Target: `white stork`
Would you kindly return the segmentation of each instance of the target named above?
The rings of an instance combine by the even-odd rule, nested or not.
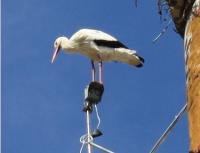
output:
[[[120,62],[136,66],[137,67],[142,67],[144,62],[143,58],[137,55],[135,50],[132,50],[127,47],[115,38],[110,35],[105,33],[101,31],[89,29],[82,29],[77,32],[69,39],[66,37],[59,37],[55,40],[54,44],[55,50],[51,62],[53,63],[56,57],[61,49],[68,53],[78,53],[86,56],[90,58],[91,59],[92,67],[92,79],[94,82],[96,72],[94,62],[98,62],[99,64],[99,82],[102,83],[102,62],[105,61],[111,61]]]

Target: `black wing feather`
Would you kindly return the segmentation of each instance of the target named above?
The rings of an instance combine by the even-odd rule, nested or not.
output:
[[[124,48],[128,49],[129,48],[120,42],[118,41],[103,40],[94,40],[94,43],[98,46],[106,47],[113,48]]]

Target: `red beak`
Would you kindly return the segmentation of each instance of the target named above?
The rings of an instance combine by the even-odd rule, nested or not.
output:
[[[60,46],[56,47],[52,57],[51,63],[53,63],[55,60],[60,50]]]

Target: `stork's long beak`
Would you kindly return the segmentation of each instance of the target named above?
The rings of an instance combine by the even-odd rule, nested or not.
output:
[[[53,63],[55,60],[60,50],[60,46],[56,47],[52,57],[51,63]]]

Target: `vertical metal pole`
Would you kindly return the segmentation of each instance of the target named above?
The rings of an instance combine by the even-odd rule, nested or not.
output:
[[[87,143],[88,153],[92,153],[92,152],[91,149],[92,151],[91,144],[89,142],[91,141],[91,137],[90,126],[90,112],[88,108],[86,111],[86,117],[87,131],[87,141],[88,145]],[[84,91],[85,100],[88,96],[88,90],[89,86],[87,86]],[[88,107],[89,103],[88,101],[85,101],[86,106]],[[93,60],[92,62],[93,66],[94,66]]]
[[[93,140],[94,136],[93,138],[91,133],[90,118],[90,113],[92,113],[93,107],[92,109],[92,104],[88,99],[89,95],[88,90],[89,90],[89,86],[87,86],[84,91],[85,97],[85,101],[83,111],[86,112],[86,118],[87,130],[87,134],[83,135],[80,139],[80,141],[82,144],[82,146],[80,150],[80,153],[82,153],[83,146],[86,144],[87,144],[87,147],[88,153],[92,153],[93,146],[94,147],[95,147],[105,152],[110,153],[115,153],[97,144],[93,143]],[[98,131],[98,129],[100,122],[100,118],[98,114],[97,106],[95,104],[96,114],[98,119],[98,123],[96,131],[97,129]],[[100,136],[99,134],[98,136]]]
[[[86,115],[87,127],[87,131],[88,141],[89,143],[91,138],[90,129],[90,114],[89,110],[87,110]],[[87,146],[88,148],[88,153],[92,153],[91,148],[92,150],[91,145],[90,143],[86,144],[89,146]],[[87,103],[88,103],[88,102],[87,101]]]

